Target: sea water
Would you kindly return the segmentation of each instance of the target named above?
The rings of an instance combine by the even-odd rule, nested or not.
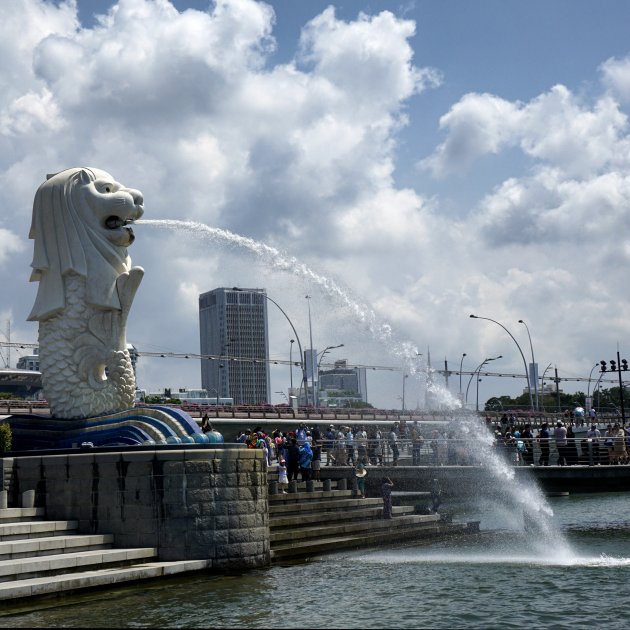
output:
[[[570,540],[571,554],[558,554],[553,541],[541,540],[541,547],[531,547],[522,533],[514,529],[491,529],[492,518],[482,521],[480,534],[457,540],[397,546],[393,543],[370,550],[336,553],[306,562],[275,564],[269,568],[220,576],[197,574],[188,578],[173,578],[66,597],[60,601],[25,605],[22,610],[0,610],[1,627],[30,628],[361,628],[627,628],[630,567],[630,498],[623,492],[550,498],[554,524]]]

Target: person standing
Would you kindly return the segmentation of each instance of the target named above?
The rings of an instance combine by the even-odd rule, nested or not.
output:
[[[430,487],[430,492],[432,503],[430,510],[436,514],[442,502],[441,499],[441,489],[437,478],[433,478]]]
[[[312,448],[313,456],[311,464],[311,468],[313,475],[313,479],[316,481],[320,481],[321,460],[322,452],[322,447],[319,442],[313,444]]]
[[[431,437],[430,446],[432,453],[432,463],[435,467],[439,465],[438,443],[439,437],[439,432],[436,430],[434,430]]]
[[[312,439],[312,445],[316,443],[320,443],[322,438],[322,434],[318,424],[315,424],[312,429],[311,433]]]
[[[295,434],[297,441],[298,446],[302,446],[303,443],[307,441],[307,429],[305,423],[300,423],[296,430]]]
[[[604,433],[604,444],[605,448],[602,453],[600,450],[600,459],[604,459],[602,463],[608,464],[612,463],[612,459],[613,457],[612,452],[613,442],[614,444],[613,437],[615,432],[612,425],[608,424],[605,432]]]
[[[378,458],[377,460],[379,444],[378,446],[376,435],[376,427],[370,426],[368,433],[367,445],[368,457],[368,462],[372,465],[377,465]]]
[[[356,466],[355,475],[357,479],[357,491],[361,498],[366,498],[365,489],[365,478],[368,473],[367,469],[365,467],[361,461],[359,461]]]
[[[387,477],[383,477],[381,489],[382,489],[383,507],[383,519],[390,519],[393,517],[392,500],[392,490],[394,483]]]
[[[300,449],[297,443],[297,439],[293,436],[288,444],[286,459],[288,475],[288,481],[297,480],[299,471]]]
[[[347,452],[347,465],[355,465],[356,463],[354,444],[354,436],[351,427],[347,427],[347,431],[345,435],[346,446]]]
[[[396,425],[394,425],[391,430],[389,434],[388,439],[389,444],[392,454],[392,466],[398,466],[399,452],[397,441],[396,429]]]
[[[287,469],[286,462],[284,458],[280,458],[277,465],[278,479],[278,488],[282,494],[287,494],[288,482]]]
[[[365,465],[368,463],[367,448],[367,433],[365,429],[365,426],[361,426],[359,430],[357,431],[355,436],[355,440],[357,444],[357,451],[358,463]]]
[[[422,448],[424,444],[424,439],[417,425],[416,421],[413,426],[411,431],[412,449],[412,465],[419,466],[421,461],[421,454]]]
[[[567,429],[560,420],[558,421],[554,431],[554,437],[558,454],[558,465],[563,466],[568,465],[567,456]]]
[[[626,434],[624,428],[617,424],[614,425],[613,432],[613,443],[611,463],[614,464],[622,464],[626,463],[626,457],[627,453],[626,448]]]
[[[526,465],[534,466],[534,453],[533,449],[534,441],[534,436],[530,424],[527,424],[524,429],[521,435],[524,443],[524,447],[523,458]]]
[[[384,448],[385,448],[382,431],[377,427],[375,435],[375,447],[378,464],[382,466],[384,461]]]
[[[565,456],[566,457],[567,465],[577,465],[579,460],[577,441],[572,424],[567,429],[567,440]]]
[[[324,449],[326,456],[326,465],[328,466],[335,462],[334,454],[333,453],[335,441],[335,436],[336,436],[333,425],[329,425],[329,427],[325,434]]]
[[[550,435],[547,423],[543,423],[538,433],[538,441],[541,453],[539,460],[539,465],[547,466],[549,465],[550,445]]]
[[[311,467],[313,456],[313,452],[310,443],[306,440],[299,448],[299,466],[301,474],[302,481],[309,481],[311,474]]]
[[[201,424],[201,430],[204,434],[205,433],[212,431],[213,429],[211,424],[207,413],[204,413]]]
[[[347,454],[346,447],[345,435],[343,431],[343,427],[340,427],[336,437],[334,450],[335,454],[334,458],[336,466],[345,466]]]
[[[591,444],[592,461],[594,465],[600,465],[600,450],[599,452],[601,434],[596,424],[592,424],[586,435]]]

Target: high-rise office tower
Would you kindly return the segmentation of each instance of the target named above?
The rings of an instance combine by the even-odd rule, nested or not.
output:
[[[201,359],[201,383],[211,396],[232,397],[235,404],[262,404],[268,402],[270,390],[267,312],[267,301],[264,289],[242,289],[218,288],[199,295],[200,339],[200,350],[202,355],[213,355],[219,359]]]

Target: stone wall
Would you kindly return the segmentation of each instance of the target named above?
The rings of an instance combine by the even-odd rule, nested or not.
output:
[[[211,559],[213,568],[226,569],[264,566],[270,562],[267,474],[262,451],[231,444],[188,447],[145,447],[135,450],[94,449],[73,453],[12,456],[12,497],[15,502],[25,491],[36,489],[35,506],[46,508],[46,518],[54,520],[78,520],[80,533],[114,533],[116,547],[156,547],[162,560]]]

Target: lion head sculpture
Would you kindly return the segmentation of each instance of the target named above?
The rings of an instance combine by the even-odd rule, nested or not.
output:
[[[49,176],[36,192],[29,238],[34,240],[31,281],[40,281],[37,296],[28,321],[44,321],[65,308],[64,275],[73,272],[86,278],[86,302],[94,307],[107,310],[121,308],[116,281],[120,275],[130,270],[131,262],[126,249],[134,240],[134,233],[128,225],[143,215],[143,197],[139,191],[124,187],[105,171],[92,168],[72,168]]]

